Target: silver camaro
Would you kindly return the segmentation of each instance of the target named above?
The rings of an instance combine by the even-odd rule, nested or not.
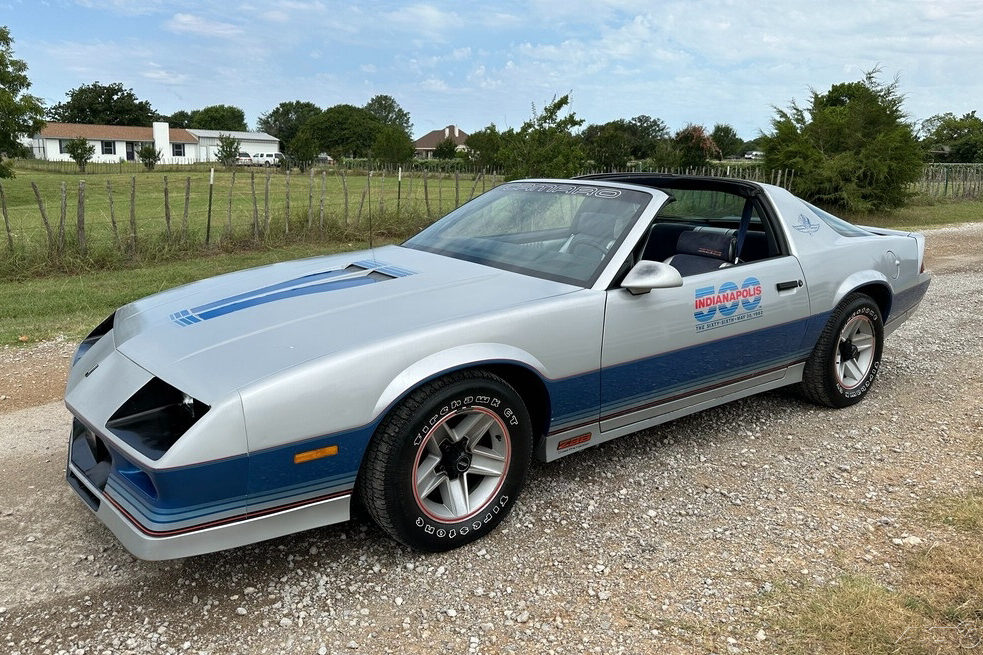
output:
[[[549,461],[674,418],[773,388],[796,384],[807,398],[825,406],[844,407],[862,400],[877,376],[884,338],[915,310],[930,283],[923,266],[924,239],[920,234],[853,226],[775,186],[736,180],[647,174],[609,174],[566,180],[525,180],[504,184],[455,210],[400,246],[281,263],[203,280],[125,305],[99,325],[79,346],[70,373],[65,399],[72,416],[67,482],[131,553],[143,559],[168,559],[220,550],[346,520],[353,501],[361,503],[384,531],[413,548],[436,551],[467,544],[494,529],[514,506],[533,456]]]

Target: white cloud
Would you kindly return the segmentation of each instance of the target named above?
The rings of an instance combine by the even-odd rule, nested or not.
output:
[[[168,85],[175,85],[182,84],[187,81],[188,77],[186,74],[179,73],[167,70],[156,64],[151,62],[148,64],[149,68],[141,73],[144,78]]]
[[[419,83],[419,88],[427,91],[440,92],[445,92],[450,90],[450,87],[442,80],[434,77],[430,77]]]
[[[230,23],[211,20],[192,14],[176,13],[164,24],[169,30],[180,33],[188,33],[203,36],[225,38],[234,37],[242,34],[242,29]]]

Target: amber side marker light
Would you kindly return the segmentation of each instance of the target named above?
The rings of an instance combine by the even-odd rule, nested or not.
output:
[[[297,464],[303,463],[321,458],[335,455],[338,453],[339,449],[337,445],[333,445],[318,449],[301,452],[294,455],[294,463]]]

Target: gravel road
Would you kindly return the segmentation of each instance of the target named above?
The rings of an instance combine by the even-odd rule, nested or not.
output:
[[[844,410],[819,409],[783,391],[755,397],[648,430],[532,470],[529,484],[510,518],[490,537],[450,553],[425,555],[397,546],[363,519],[239,549],[168,563],[145,563],[131,558],[64,484],[67,413],[58,402],[0,413],[0,641],[0,650],[15,653],[614,653],[781,652],[782,636],[772,624],[782,588],[828,584],[844,572],[867,572],[890,581],[903,549],[928,547],[948,535],[925,528],[912,508],[923,499],[983,487],[983,357],[981,288],[983,284],[983,225],[971,225],[928,232],[935,280],[918,314],[887,341],[879,381],[863,404]],[[63,383],[61,345],[35,360],[29,349],[0,349],[6,384],[15,361],[50,361],[51,388]]]

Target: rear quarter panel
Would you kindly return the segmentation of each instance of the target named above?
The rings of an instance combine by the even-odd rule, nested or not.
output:
[[[888,231],[868,236],[843,236],[817,217],[809,207],[792,194],[778,187],[766,186],[766,191],[778,213],[792,253],[799,259],[805,276],[811,304],[811,311],[814,316],[828,315],[850,292],[867,285],[878,285],[889,291],[890,298],[884,317],[886,323],[893,314],[908,309],[895,304],[894,299],[925,281],[925,276],[919,274],[921,256],[919,240],[907,233]]]

